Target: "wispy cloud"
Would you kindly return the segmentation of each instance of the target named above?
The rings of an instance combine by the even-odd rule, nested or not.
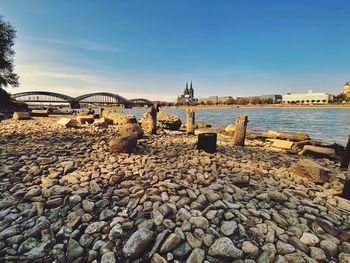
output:
[[[40,38],[26,37],[22,37],[22,39],[26,40],[37,41],[52,44],[66,46],[81,49],[94,51],[109,52],[120,52],[120,49],[115,46],[109,44],[96,42],[88,39],[82,38],[77,38],[69,40],[70,41],[60,39],[48,38]]]

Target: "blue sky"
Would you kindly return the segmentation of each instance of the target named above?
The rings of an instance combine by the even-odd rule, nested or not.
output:
[[[15,42],[15,57],[16,71],[20,76],[21,87],[7,90],[13,93],[34,90],[49,90],[74,96],[97,91],[113,92],[128,98],[144,97],[149,99],[174,100],[184,89],[186,81],[193,81],[195,96],[202,97],[214,95],[246,96],[268,94],[285,94],[289,89],[294,93],[303,93],[311,89],[315,92],[341,93],[345,82],[350,80],[350,0],[331,1],[315,0],[272,0],[266,1],[238,0],[226,1],[138,0],[117,1],[69,0],[52,1],[42,0],[1,0],[0,5],[0,14],[17,29],[17,38]]]

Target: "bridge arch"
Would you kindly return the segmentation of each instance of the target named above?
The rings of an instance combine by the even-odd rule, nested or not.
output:
[[[132,105],[137,106],[137,105],[141,105],[144,106],[142,105],[152,106],[153,104],[153,102],[149,100],[141,98],[138,98],[134,99],[130,99],[129,101]]]
[[[82,95],[75,98],[75,99],[81,103],[95,103],[114,104],[122,104],[126,105],[129,104],[129,101],[125,98],[119,95],[111,93],[105,92],[100,92],[96,93],[91,93]]]
[[[13,94],[14,99],[21,99],[27,102],[55,102],[57,103],[61,102],[65,102],[69,103],[72,108],[79,108],[79,102],[74,98],[73,97],[58,93],[53,92],[39,91],[32,91],[28,92],[24,92]]]

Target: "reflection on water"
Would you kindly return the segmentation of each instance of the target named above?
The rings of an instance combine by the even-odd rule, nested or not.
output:
[[[248,115],[248,129],[254,129],[263,132],[270,130],[287,133],[292,135],[297,132],[309,134],[311,138],[330,143],[335,142],[344,145],[346,145],[350,130],[350,109],[300,109],[290,108],[286,109],[276,108],[238,108],[222,109],[219,108],[215,109],[196,109],[196,122],[210,123],[215,128],[225,127],[230,124],[234,124],[236,116],[244,113]],[[139,119],[148,109],[116,109],[117,112],[122,111],[126,113],[135,115]],[[186,120],[186,109],[161,109],[164,111],[178,115],[184,123]]]

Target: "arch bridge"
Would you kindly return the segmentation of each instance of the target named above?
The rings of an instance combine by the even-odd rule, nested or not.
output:
[[[111,104],[119,104],[123,105],[127,108],[134,106],[142,106],[146,105],[149,106],[153,105],[153,102],[142,98],[129,100],[117,94],[110,93],[106,92],[101,92],[85,94],[77,97],[76,98],[62,94],[52,92],[38,91],[32,91],[19,93],[13,95],[15,99],[22,100],[26,102],[53,103],[68,103],[71,108],[80,108],[80,104],[104,104],[102,105]]]

